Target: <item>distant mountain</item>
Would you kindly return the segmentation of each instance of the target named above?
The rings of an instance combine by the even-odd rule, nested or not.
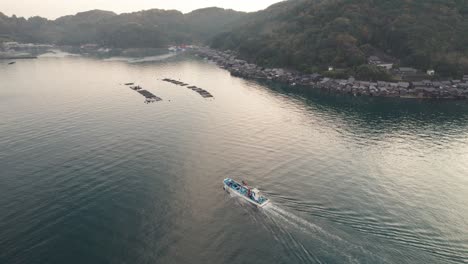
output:
[[[91,11],[81,12],[77,13],[76,15],[72,15],[64,16],[57,18],[54,22],[59,25],[73,25],[86,23],[90,24],[94,24],[106,19],[117,16],[117,14],[113,12],[109,11],[97,10],[89,10]]]
[[[263,65],[288,67],[306,71],[319,71],[330,65],[340,68],[356,68],[360,65],[365,64],[369,56],[376,55],[394,59],[397,63],[424,69],[435,68],[436,72],[442,75],[459,75],[464,72],[468,72],[468,1],[463,0],[311,0],[290,0],[273,5],[265,10],[249,14],[232,30],[217,35],[212,43],[213,48],[235,50],[248,59]]]
[[[163,10],[155,9],[117,15],[113,12],[97,10],[82,12],[75,15],[65,16],[52,21],[39,17],[34,17],[27,19],[14,16],[10,17],[0,13],[0,40],[15,40],[25,42],[41,42],[72,45],[78,45],[88,43],[94,43],[117,47],[158,47],[170,44],[177,44],[199,42],[205,42],[211,37],[223,31],[227,30],[230,23],[242,17],[246,13],[218,8],[207,8],[194,11],[188,14],[173,10]]]
[[[231,9],[225,9],[214,7],[209,8],[199,9],[186,14],[185,16],[190,29],[194,36],[199,40],[208,40],[222,31],[230,30],[232,26],[242,18],[246,16],[246,13],[242,12],[235,11]]]
[[[246,13],[218,8],[199,9],[187,14],[172,10],[163,10],[155,9],[118,15],[112,12],[97,10],[93,10],[59,18],[53,21],[38,17],[26,18],[10,17],[0,13],[0,40],[14,40],[26,42],[41,42],[74,45],[89,43],[95,43],[113,47],[159,47],[170,44],[195,43],[211,43],[213,48],[236,50],[242,57],[261,65],[286,67],[308,72],[319,72],[330,66],[346,69],[349,74],[358,75],[358,71],[375,71],[376,69],[365,67],[370,56],[377,56],[383,60],[406,66],[410,66],[422,69],[435,69],[437,73],[443,76],[458,76],[468,71],[468,0],[290,0],[278,3],[258,12]]]

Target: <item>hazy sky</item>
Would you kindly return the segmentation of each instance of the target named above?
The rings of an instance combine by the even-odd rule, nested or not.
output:
[[[130,12],[144,10],[153,8],[166,9],[176,9],[185,13],[198,8],[215,6],[243,11],[254,11],[262,9],[281,0],[0,0],[0,12],[10,16],[14,14],[18,16],[23,16],[27,17],[39,15],[50,19],[54,19],[60,16],[74,14],[78,12],[94,9],[99,9],[113,11],[117,13]]]

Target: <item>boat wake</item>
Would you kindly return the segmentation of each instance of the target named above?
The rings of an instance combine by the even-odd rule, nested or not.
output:
[[[349,263],[361,263],[356,257],[356,253],[371,256],[381,263],[389,263],[381,256],[377,256],[368,250],[324,229],[318,225],[311,222],[302,217],[284,209],[274,203],[266,205],[264,208],[257,208],[252,206],[242,199],[236,199],[241,206],[252,220],[263,227],[289,255],[297,259],[299,263],[325,263],[324,257],[330,254],[337,256],[344,262]]]
[[[265,207],[265,214],[268,216],[283,220],[283,221],[291,226],[301,230],[303,232],[311,233],[315,233],[319,232],[322,233],[326,233],[323,229],[316,225],[300,217],[281,208],[273,204],[271,204]],[[329,236],[333,237],[338,240],[342,239],[329,233]]]
[[[294,255],[297,259],[303,263],[322,263],[317,256],[316,256],[298,239],[294,233],[295,229],[307,233],[313,233],[320,228],[304,219],[284,210],[273,204],[269,204],[262,210],[265,216],[266,221],[260,221],[263,225],[273,236],[276,241],[279,242],[286,251]]]

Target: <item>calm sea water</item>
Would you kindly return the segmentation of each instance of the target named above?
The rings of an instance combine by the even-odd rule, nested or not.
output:
[[[294,93],[283,87],[273,87],[229,76],[227,72],[207,62],[189,58],[169,58],[154,62],[145,60],[134,63],[68,57],[19,61],[14,65],[0,64],[0,263],[468,263],[468,103],[400,100]],[[257,209],[222,191],[222,180],[227,177],[246,181],[262,190],[273,201],[272,205],[264,209]],[[165,77],[178,79],[205,89],[214,94],[215,99],[204,99],[193,91],[161,81]],[[121,84],[128,82],[136,82],[165,101],[146,105],[142,96]]]

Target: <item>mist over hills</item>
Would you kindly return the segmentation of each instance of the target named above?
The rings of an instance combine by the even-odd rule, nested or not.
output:
[[[33,17],[28,19],[6,16],[0,13],[0,38],[19,41],[76,45],[87,43],[95,43],[111,47],[159,47],[172,44],[207,43],[218,49],[228,49],[236,51],[243,57],[260,65],[286,67],[308,72],[320,71],[329,65],[354,70],[361,65],[366,64],[369,56],[376,55],[398,65],[411,66],[421,69],[434,69],[443,76],[453,76],[468,72],[468,0],[290,0],[275,4],[264,10],[251,13],[240,12],[218,8],[199,9],[187,14],[172,10],[163,10],[155,9],[118,15],[113,12],[94,10],[52,20],[39,17]]]
[[[0,38],[7,40],[12,40],[24,42],[52,43],[66,45],[78,45],[88,43],[95,43],[107,46],[124,48],[131,47],[159,47],[172,44],[195,43],[205,42],[210,37],[227,29],[231,23],[241,18],[246,13],[212,7],[196,10],[187,14],[174,10],[164,10],[154,9],[130,13],[125,13],[118,15],[110,11],[94,10],[61,17],[51,21],[41,17],[32,17],[28,19],[14,16],[10,17],[0,13]]]

